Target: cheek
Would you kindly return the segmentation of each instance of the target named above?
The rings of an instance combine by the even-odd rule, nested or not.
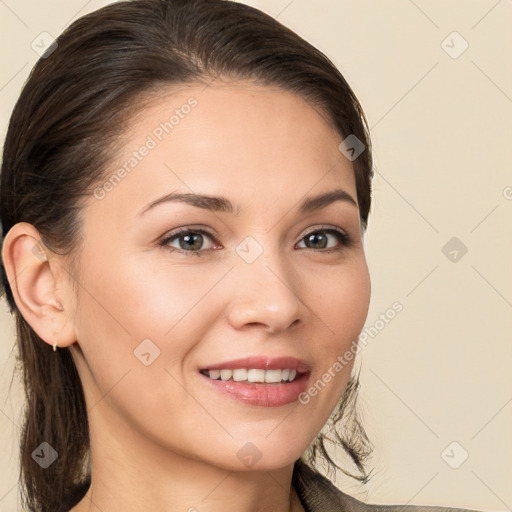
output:
[[[367,316],[369,306],[371,287],[369,274],[363,252],[362,257],[358,257],[345,266],[340,265],[339,269],[330,276],[325,276],[316,286],[321,285],[322,290],[315,299],[314,306],[315,311],[323,322],[327,350],[339,352],[345,349],[352,341],[356,340],[362,329]]]
[[[168,417],[176,416],[176,411],[188,411],[187,417],[193,418],[196,413],[178,383],[183,381],[182,367],[188,362],[187,356],[201,338],[201,327],[211,325],[206,315],[211,314],[212,302],[207,309],[201,300],[224,273],[226,269],[202,270],[197,265],[188,272],[185,266],[158,264],[142,265],[140,261],[118,258],[102,259],[101,265],[90,265],[83,274],[77,320],[77,335],[84,359],[76,361],[90,404],[101,403],[97,411],[115,410],[130,423],[138,423],[156,429],[160,415],[165,412]]]
[[[164,260],[147,258],[149,263],[145,264],[142,258],[120,258],[103,259],[101,265],[91,266],[84,277],[78,319],[79,342],[83,342],[86,356],[98,354],[114,356],[119,365],[131,365],[135,359],[133,352],[143,340],[149,339],[159,350],[159,365],[169,364],[182,358],[200,336],[202,326],[211,324],[211,318],[215,313],[211,298],[207,298],[208,293],[227,271],[224,266],[170,264]]]
[[[319,427],[326,422],[343,393],[349,380],[358,349],[357,343],[368,313],[371,289],[370,278],[365,258],[361,257],[353,260],[350,265],[340,266],[332,276],[321,280],[323,291],[314,298],[314,309],[321,321],[318,322],[316,332],[322,332],[315,347],[318,365],[310,382],[310,386],[299,401],[309,409],[311,415],[316,416]]]

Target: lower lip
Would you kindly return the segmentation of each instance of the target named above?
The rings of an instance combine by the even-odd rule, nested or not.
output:
[[[309,377],[309,373],[303,373],[298,375],[294,381],[286,383],[256,383],[216,380],[202,374],[199,375],[204,379],[216,390],[230,397],[250,405],[269,407],[273,407],[282,406],[297,401],[300,394],[306,390]]]

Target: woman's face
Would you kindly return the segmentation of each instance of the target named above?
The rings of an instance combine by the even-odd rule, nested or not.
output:
[[[163,456],[176,454],[232,470],[282,467],[298,459],[325,423],[347,385],[353,361],[338,362],[354,344],[366,318],[370,294],[370,281],[363,247],[352,163],[337,149],[342,139],[316,110],[298,96],[280,90],[240,83],[184,88],[170,96],[168,90],[130,124],[122,149],[82,211],[83,233],[77,307],[72,319],[78,341],[71,348],[86,394],[92,438],[113,445],[121,438],[135,453],[141,446]],[[337,199],[309,202],[310,198],[338,191]],[[264,379],[277,382],[250,382]]]

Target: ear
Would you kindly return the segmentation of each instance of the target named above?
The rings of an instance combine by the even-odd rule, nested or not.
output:
[[[42,243],[39,233],[33,225],[22,221],[13,226],[5,237],[2,249],[2,258],[8,280],[11,287],[16,304],[23,317],[42,340],[51,345],[55,343],[60,347],[66,347],[71,345],[77,340],[69,312],[71,304],[70,297],[63,292],[65,283],[59,280],[63,280],[63,274],[59,258]],[[64,295],[61,300],[56,296],[57,290]],[[67,303],[65,308],[62,303],[63,299]]]

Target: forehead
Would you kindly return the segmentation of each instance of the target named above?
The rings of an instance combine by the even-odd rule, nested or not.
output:
[[[99,187],[106,193],[101,201],[92,199],[91,206],[116,210],[125,217],[132,217],[147,203],[166,192],[176,191],[228,196],[243,209],[243,204],[249,202],[254,206],[266,208],[281,202],[286,208],[310,192],[320,192],[341,186],[355,197],[355,181],[351,162],[342,155],[338,147],[343,139],[326,118],[325,114],[296,94],[276,88],[241,82],[206,85],[193,84],[176,90],[153,91],[151,98],[129,122],[123,134],[121,149],[112,160]]]

